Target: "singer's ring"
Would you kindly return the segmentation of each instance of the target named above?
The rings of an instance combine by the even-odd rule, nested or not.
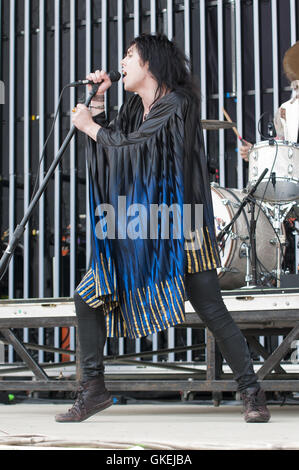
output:
[[[76,112],[76,108],[75,106],[72,110],[73,114],[74,113]]]

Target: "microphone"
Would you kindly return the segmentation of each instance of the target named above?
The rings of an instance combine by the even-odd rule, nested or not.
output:
[[[277,136],[274,124],[272,120],[270,120],[267,125],[267,131],[270,145],[274,145],[274,138]]]
[[[85,80],[80,80],[72,82],[69,84],[67,85],[70,87],[74,87],[84,85],[89,85],[87,84],[93,85],[96,83],[85,78]],[[111,82],[115,82],[119,80],[121,76],[121,74],[117,71],[111,71],[108,73],[109,79],[110,77]],[[99,85],[104,81],[100,82],[97,84]]]

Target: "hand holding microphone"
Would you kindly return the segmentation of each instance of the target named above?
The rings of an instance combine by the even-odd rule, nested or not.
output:
[[[97,70],[93,73],[88,74],[86,78],[91,82],[96,83],[100,83],[100,85],[96,94],[92,99],[96,101],[101,100],[102,102],[104,93],[111,87],[112,83],[112,81],[109,74],[102,70]],[[87,85],[89,92],[92,90],[92,86],[93,85],[89,84]]]
[[[120,72],[112,71],[108,73],[102,70],[97,70],[93,73],[88,74],[86,80],[82,80],[70,83],[69,86],[74,86],[87,85],[89,93],[92,93],[94,85],[99,85],[97,90],[92,97],[91,106],[94,104],[103,103],[104,99],[103,98],[104,93],[108,90],[114,81],[118,81],[121,76]],[[72,122],[77,129],[84,132],[95,140],[97,131],[100,126],[93,121],[90,111],[85,104],[79,103],[73,110],[74,114],[72,118]],[[98,107],[97,105],[92,107]]]
[[[92,89],[92,85],[96,83],[100,84],[99,88],[96,95],[102,95],[109,89],[112,84],[112,82],[116,82],[120,79],[121,75],[118,71],[111,71],[108,73],[103,70],[97,70],[93,73],[88,74],[85,80],[80,80],[72,82],[67,86],[74,87],[84,85],[88,85],[88,90],[91,91]]]

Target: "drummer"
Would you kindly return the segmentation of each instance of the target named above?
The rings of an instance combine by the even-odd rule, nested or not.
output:
[[[277,139],[297,143],[299,142],[299,135],[298,137],[299,129],[299,40],[289,49],[287,51],[284,56],[283,63],[284,72],[289,80],[292,91],[291,99],[281,105],[277,111],[274,119],[274,123],[277,135]],[[240,148],[240,154],[243,159],[248,162],[248,154],[253,144],[242,139],[243,144]]]

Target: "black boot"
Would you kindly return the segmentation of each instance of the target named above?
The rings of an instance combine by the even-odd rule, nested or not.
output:
[[[271,416],[266,403],[266,397],[264,391],[259,387],[250,387],[241,392],[241,397],[243,401],[243,406],[244,418],[247,423],[265,423],[269,421]]]
[[[77,397],[73,406],[65,413],[59,414],[54,417],[57,422],[81,422],[93,415],[111,406],[113,403],[112,397],[105,387],[103,376],[98,377],[85,382],[81,382],[77,392]]]
[[[74,301],[76,310],[80,348],[81,382],[77,392],[77,398],[72,408],[66,413],[57,415],[55,418],[57,422],[80,422],[112,405],[112,399],[110,394],[105,387],[104,376],[103,351],[106,339],[106,334],[105,317],[100,308],[93,308],[83,301],[79,294],[75,290],[74,297]]]

